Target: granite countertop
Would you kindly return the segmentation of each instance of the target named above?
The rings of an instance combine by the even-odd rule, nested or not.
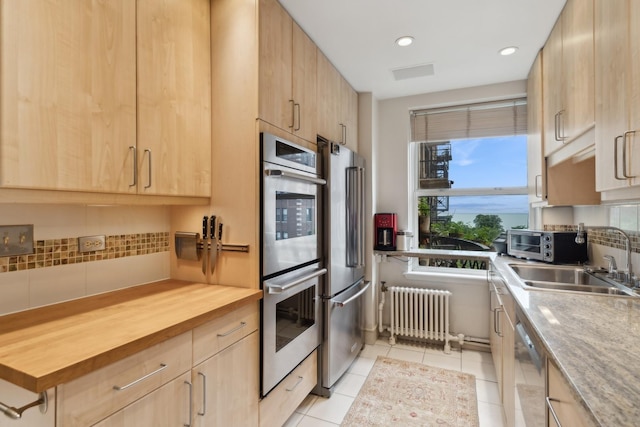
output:
[[[79,377],[163,341],[183,333],[245,305],[259,300],[262,296],[262,290],[186,282],[175,280],[165,280],[157,282],[11,314],[0,317],[0,378],[31,391],[40,392]]]
[[[586,294],[571,292],[525,289],[517,275],[508,267],[508,263],[521,263],[525,261],[503,256],[495,256],[491,262],[506,281],[514,298],[542,340],[549,357],[553,360],[574,390],[576,398],[596,426],[636,426],[640,417],[640,330],[640,298],[632,297]]]

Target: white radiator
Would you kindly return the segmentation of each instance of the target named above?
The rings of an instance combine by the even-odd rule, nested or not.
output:
[[[446,342],[444,348],[445,354],[450,352],[450,340],[456,340],[463,344],[464,335],[453,336],[449,335],[449,300],[451,295],[450,291],[393,286],[387,288],[390,296],[390,336],[389,341],[391,345],[395,345],[395,335],[442,341]]]

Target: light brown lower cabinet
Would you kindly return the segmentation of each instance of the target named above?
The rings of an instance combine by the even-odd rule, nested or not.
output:
[[[94,427],[135,427],[188,426],[193,425],[193,413],[190,409],[191,393],[190,374],[187,372],[128,406],[94,425]]]
[[[572,392],[559,370],[552,361],[547,362],[547,385],[548,389],[547,398],[547,415],[549,427],[585,427],[593,425],[588,422],[587,418]]]
[[[256,331],[196,366],[192,371],[193,397],[193,421],[192,426],[201,427],[212,427],[216,426],[225,427],[258,427],[259,364],[259,335]]]
[[[260,427],[282,426],[295,410],[317,384],[317,350],[310,355],[299,365],[262,400],[260,402],[259,407]]]

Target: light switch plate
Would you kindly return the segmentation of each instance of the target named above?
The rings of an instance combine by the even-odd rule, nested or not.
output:
[[[0,226],[0,257],[34,254],[33,228],[33,224],[28,225],[6,225]]]
[[[104,235],[98,235],[94,236],[86,236],[78,238],[78,244],[79,252],[82,253],[98,251],[104,250],[106,248]]]

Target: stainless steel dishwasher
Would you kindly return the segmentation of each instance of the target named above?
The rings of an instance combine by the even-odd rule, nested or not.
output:
[[[523,313],[517,307],[516,311],[515,340],[515,381],[516,385],[515,390],[516,408],[521,408],[522,414],[526,427],[546,427],[546,407],[545,403],[546,389],[546,357],[542,344]]]

